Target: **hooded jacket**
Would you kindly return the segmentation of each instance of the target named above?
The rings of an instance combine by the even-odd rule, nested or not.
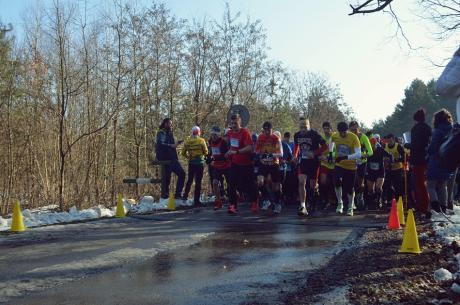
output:
[[[159,161],[176,160],[178,159],[176,148],[171,147],[170,144],[175,144],[175,140],[172,131],[164,129],[159,129],[156,138],[156,143],[155,147],[156,151],[156,156]]]
[[[452,177],[453,173],[447,169],[442,166],[440,161],[439,148],[446,138],[452,128],[452,124],[446,123],[444,123],[433,129],[432,138],[430,145],[428,147],[428,154],[427,177],[428,180],[447,180]]]

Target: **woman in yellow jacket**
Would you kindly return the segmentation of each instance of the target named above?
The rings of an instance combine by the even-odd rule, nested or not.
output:
[[[201,132],[199,126],[194,126],[192,129],[192,133],[191,137],[186,140],[183,147],[182,151],[182,155],[188,159],[188,177],[184,193],[182,197],[183,200],[187,200],[193,180],[195,180],[194,203],[195,206],[200,206],[201,204],[200,200],[201,186],[203,175],[204,169],[205,159],[208,153],[208,150],[206,142],[203,138],[200,137]]]

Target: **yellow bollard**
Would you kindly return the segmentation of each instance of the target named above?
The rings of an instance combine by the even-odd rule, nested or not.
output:
[[[14,204],[14,206],[12,218],[11,227],[10,231],[13,232],[20,232],[25,231],[25,227],[23,219],[23,216],[20,208],[20,204],[19,200],[16,200]]]
[[[116,215],[114,216],[117,218],[121,218],[125,217],[125,212],[123,202],[123,198],[121,194],[118,194],[117,199]]]
[[[404,207],[403,203],[402,196],[400,196],[397,203],[397,208],[399,219],[401,225],[405,225]]]

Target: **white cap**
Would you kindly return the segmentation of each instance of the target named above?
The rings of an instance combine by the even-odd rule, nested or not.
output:
[[[192,135],[200,135],[201,133],[200,127],[196,126],[194,126],[191,131],[192,133]]]

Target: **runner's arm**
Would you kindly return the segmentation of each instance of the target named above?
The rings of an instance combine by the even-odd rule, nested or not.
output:
[[[278,141],[275,147],[275,152],[273,154],[274,157],[281,158],[283,157],[283,150],[281,140],[278,140]]]
[[[315,156],[319,156],[328,149],[328,146],[324,140],[321,144],[321,145],[318,149],[314,151]]]
[[[368,137],[366,136],[365,135],[363,139],[364,145],[365,147],[367,152],[367,156],[365,157],[371,157],[373,154],[373,150]]]
[[[404,159],[405,153],[404,148],[400,145],[398,145],[398,152],[400,156],[401,157],[394,161],[399,162],[404,162],[405,157]]]
[[[252,144],[248,145],[241,149],[237,150],[238,153],[243,153],[252,152]]]
[[[360,147],[356,147],[354,150],[354,153],[347,156],[347,159],[350,160],[357,160],[361,158],[361,149]]]
[[[293,156],[295,158],[297,158],[299,153],[299,146],[296,142],[294,145],[294,149]]]
[[[201,142],[202,147],[202,151],[204,156],[208,155],[209,152],[208,149],[206,141],[203,138],[202,140],[202,144]]]

